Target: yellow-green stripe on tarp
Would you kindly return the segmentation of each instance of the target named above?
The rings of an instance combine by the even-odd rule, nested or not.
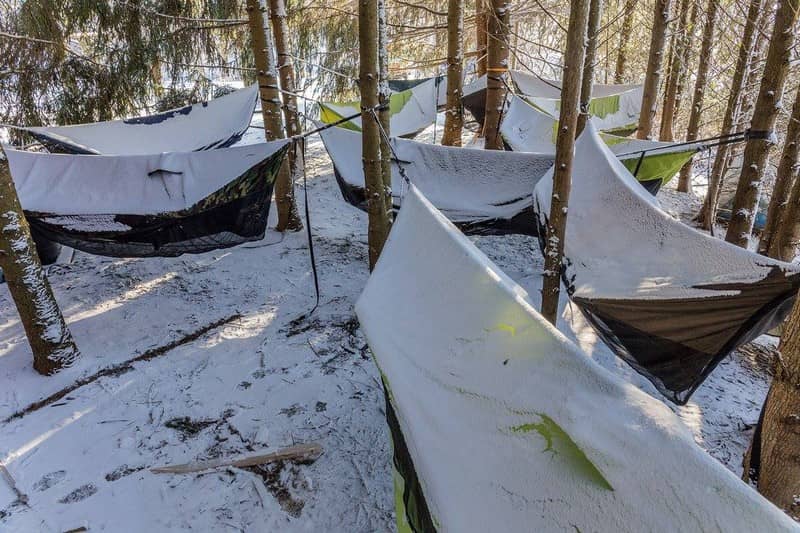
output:
[[[589,114],[600,118],[604,118],[619,111],[620,107],[620,94],[603,97],[591,98],[589,106]]]
[[[394,115],[400,112],[412,97],[412,89],[390,95],[389,106],[390,115]],[[328,124],[337,122],[345,118],[345,117],[324,103],[320,103],[320,119],[323,123]],[[353,113],[358,113],[360,108],[360,101],[352,101],[343,103],[336,103],[336,106],[352,108]],[[350,120],[340,125],[341,127],[360,132],[361,128]]]
[[[670,181],[680,170],[696,154],[694,150],[680,152],[658,153],[645,155],[638,172],[635,177],[639,181],[649,181],[659,179],[662,181],[662,185]],[[625,167],[632,173],[634,173],[639,162],[640,156],[635,154],[635,156],[621,160]]]

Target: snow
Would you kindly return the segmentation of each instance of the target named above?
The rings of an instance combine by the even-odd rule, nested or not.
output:
[[[13,492],[0,479],[0,529],[12,531],[64,530],[84,526],[91,530],[312,531],[384,531],[394,529],[391,454],[379,375],[365,348],[366,341],[356,323],[353,307],[367,279],[366,215],[343,202],[322,144],[315,138],[308,145],[309,200],[322,292],[322,305],[307,321],[291,322],[313,306],[313,287],[305,235],[268,233],[264,241],[217,252],[164,259],[118,260],[77,253],[74,263],[52,267],[49,279],[82,354],[73,367],[53,377],[40,377],[31,368],[32,357],[5,284],[0,292],[0,420],[86,376],[238,313],[242,316],[152,360],[135,363],[130,371],[100,379],[66,395],[52,405],[0,425],[0,457],[29,501],[28,507],[14,503]],[[738,354],[722,363],[684,407],[675,409],[698,443],[738,475],[742,457],[770,379],[746,357]],[[289,465],[263,476],[230,468],[190,475],[151,474],[150,467],[246,453],[249,448],[271,450],[299,442],[320,442],[325,454],[312,465]],[[533,237],[476,237],[472,240],[526,290],[537,307],[543,260]],[[596,361],[648,393],[659,397],[651,385],[607,350],[578,312],[563,301],[562,331]],[[251,129],[249,142],[257,142],[262,132]]]

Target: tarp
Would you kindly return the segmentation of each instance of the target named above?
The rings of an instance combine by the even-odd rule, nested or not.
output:
[[[120,257],[175,256],[185,253],[199,253],[262,238],[265,230],[274,179],[288,149],[288,140],[215,150],[128,156],[72,155],[30,152],[5,148],[11,171],[21,204],[32,227],[48,239],[93,254]]]
[[[404,91],[392,93],[390,97],[390,126],[391,134],[401,137],[412,137],[434,123],[436,118],[439,95],[439,88],[435,78],[430,79]],[[320,102],[320,119],[323,123],[330,124],[360,112],[360,100],[342,103]],[[356,131],[361,131],[361,118],[357,117],[345,123],[342,127]]]
[[[421,84],[437,79],[437,77],[428,77],[430,78],[412,79],[391,79],[387,82],[391,91],[394,92],[401,92],[418,86]],[[447,88],[447,81],[446,76],[438,76],[438,94],[437,99],[439,109],[443,108],[446,104]]]
[[[661,186],[673,178],[688,161],[702,148],[702,144],[676,146],[670,143],[626,138],[605,133],[601,133],[602,138],[623,163],[649,191],[655,194]],[[554,153],[558,121],[552,116],[536,108],[518,96],[512,95],[509,99],[509,105],[500,126],[500,133],[507,146],[515,151],[545,153],[550,152]],[[597,128],[598,119],[592,117],[592,121]]]
[[[800,284],[800,270],[795,266],[770,259],[702,233],[674,219],[659,207],[657,200],[643,191],[590,125],[576,142],[565,244],[565,267],[563,277],[572,299],[611,348],[635,369],[652,381],[662,394],[677,403],[684,403],[721,360],[734,349],[776,326],[788,313]],[[552,176],[550,171],[535,187],[535,208],[541,229],[549,216]]]
[[[254,85],[209,101],[144,117],[68,126],[40,127],[23,128],[46,146],[50,152],[81,154],[133,155],[155,154],[165,152],[185,152],[226,147],[236,143],[249,127],[258,97],[258,85]]]
[[[440,146],[394,138],[392,143],[399,160],[393,163],[392,190],[394,207],[399,208],[402,194],[407,187],[399,172],[398,164],[402,166],[408,178],[422,190],[447,217],[468,233],[479,234],[517,233],[535,235],[537,230],[532,211],[532,191],[537,181],[553,165],[554,155],[527,154]],[[367,207],[362,160],[360,133],[340,128],[329,128],[320,134],[334,165],[335,175],[345,200],[364,211]]]
[[[357,314],[385,384],[388,423],[393,443],[397,531],[518,532],[652,532],[656,531],[709,532],[796,531],[797,524],[697,446],[682,422],[663,404],[600,367],[539,315],[526,294],[414,189],[407,196],[378,263],[356,305]]]
[[[620,135],[628,135],[636,129],[640,115],[643,87],[639,85],[617,84],[594,84],[593,89],[593,97],[590,102],[590,114],[595,118],[598,129]],[[546,79],[517,70],[509,70],[510,79],[518,94],[530,103],[551,116],[559,116],[561,92],[561,81]],[[464,87],[463,104],[481,124],[485,117],[486,76],[482,76]]]

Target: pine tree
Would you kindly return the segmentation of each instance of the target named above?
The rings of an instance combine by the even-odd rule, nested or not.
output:
[[[623,21],[620,31],[620,35],[618,47],[618,53],[615,67],[614,82],[618,84],[623,83],[625,79],[625,69],[627,65],[628,53],[628,48],[632,32],[637,0],[626,0],[624,7]]]
[[[733,204],[731,219],[726,235],[727,241],[742,247],[747,247],[753,226],[762,181],[770,150],[773,142],[772,138],[788,72],[800,4],[800,0],[781,0],[776,15],[764,72],[751,123],[751,130],[761,134],[750,138],[747,142],[743,158],[742,170]]]
[[[487,72],[486,111],[483,131],[485,138],[485,149],[503,150],[503,143],[499,130],[500,123],[507,94],[506,84],[507,80],[509,51],[508,38],[511,2],[507,0],[490,0],[491,9],[488,13],[488,36],[487,55],[488,61]]]
[[[490,0],[475,0],[475,19],[477,66],[476,74],[479,78],[487,73],[487,64],[488,25],[487,12]]]
[[[689,21],[690,3],[694,6],[698,4],[690,0],[680,0],[678,7],[679,19],[676,30],[673,34],[671,50],[671,61],[668,68],[664,92],[663,109],[660,128],[660,140],[665,141],[674,141],[673,129],[681,80],[685,78],[686,63],[688,58],[689,40]],[[700,61],[701,69],[705,61]],[[696,6],[690,9],[696,12]]]
[[[270,36],[265,27],[264,14],[265,8],[259,0],[247,0],[248,20],[251,32],[251,42],[259,86],[265,136],[268,141],[285,138],[281,107],[282,107],[277,71],[277,64]],[[276,177],[274,195],[278,216],[277,231],[294,230],[302,228],[295,202],[291,170],[288,161],[284,161]]]
[[[9,291],[16,306],[34,357],[33,365],[36,371],[44,375],[50,375],[72,365],[80,354],[68,329],[40,263],[27,221],[24,216],[9,170],[7,160],[0,158],[0,267],[5,276]]]
[[[671,0],[655,0],[655,7],[648,62],[643,91],[640,119],[637,131],[637,139],[650,139],[652,132],[657,108],[659,85],[662,72],[663,55],[666,39],[666,33],[669,21]]]
[[[580,112],[578,119],[576,130],[576,138],[582,132],[589,118],[589,107],[591,102],[594,77],[594,70],[597,52],[598,41],[603,8],[603,0],[590,0],[590,4],[587,27],[587,36],[582,76],[580,98]]]
[[[381,175],[384,187],[384,208],[386,214],[387,234],[393,220],[392,179],[392,156],[390,143],[391,129],[391,112],[389,107],[391,95],[389,84],[388,29],[386,18],[386,0],[378,0],[378,50],[379,72],[379,100],[380,108],[378,115],[382,133],[380,140],[381,168]]]
[[[706,11],[706,19],[703,33],[700,56],[701,60],[698,67],[695,83],[692,104],[686,136],[686,141],[693,141],[698,138],[708,74],[711,62],[717,15],[718,0],[708,0]],[[692,193],[692,161],[688,161],[681,170],[678,187],[678,191]]]
[[[376,265],[389,231],[389,221],[385,199],[385,186],[382,175],[380,146],[381,142],[380,128],[375,111],[379,104],[379,77],[378,24],[379,12],[377,0],[359,0],[358,6],[359,24],[359,52],[360,56],[359,67],[360,74],[359,83],[362,113],[362,156],[368,206],[368,242],[370,271]]]
[[[461,139],[463,124],[463,110],[461,105],[463,70],[463,18],[464,0],[448,0],[448,42],[447,65],[447,95],[444,132],[441,144],[452,146],[461,146]]]
[[[740,111],[743,89],[746,77],[751,64],[751,57],[757,24],[764,0],[750,0],[749,6],[737,58],[720,134],[725,135],[733,133]],[[715,221],[723,177],[728,166],[728,160],[731,150],[729,145],[718,146],[704,203],[696,219],[706,231],[711,230]]]
[[[571,5],[564,64],[559,121],[554,168],[552,195],[547,228],[542,296],[542,314],[551,324],[556,324],[561,281],[562,259],[564,248],[575,139],[579,111],[578,107],[581,91],[586,38],[589,14],[589,0],[572,0]]]

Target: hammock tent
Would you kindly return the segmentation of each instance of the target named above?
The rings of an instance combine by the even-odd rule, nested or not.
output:
[[[439,76],[437,77],[433,77],[417,79],[391,79],[387,82],[390,90],[395,93],[411,89],[434,79],[433,83],[438,84],[437,99],[437,106],[440,110],[446,105],[447,87],[447,81],[445,76]]]
[[[601,137],[627,168],[647,190],[654,194],[677,174],[684,165],[704,146],[700,143],[688,145],[626,138],[600,132]],[[529,104],[520,97],[511,95],[509,105],[501,123],[499,131],[506,145],[513,151],[528,152],[547,152],[554,153],[558,121],[553,117]],[[597,119],[592,118],[592,122],[597,126]]]
[[[258,98],[258,85],[253,85],[212,100],[148,116],[119,120],[67,126],[20,128],[39,140],[50,152],[77,154],[137,155],[155,154],[165,152],[186,152],[228,147],[237,142],[249,127]]]
[[[640,114],[643,87],[640,85],[616,84],[594,84],[589,109],[591,115],[597,120],[596,124],[600,130],[622,136],[630,135],[637,128]],[[511,81],[517,93],[528,102],[551,116],[558,116],[561,96],[561,81],[549,80],[517,70],[509,70]],[[485,105],[487,81],[485,75],[464,86],[462,102],[479,123],[483,123],[485,115]]]
[[[390,97],[390,124],[391,134],[401,137],[413,137],[436,121],[440,85],[435,77],[423,82],[403,91],[392,93]],[[360,112],[360,100],[341,103],[319,102],[321,123],[331,124]],[[361,131],[361,121],[360,117],[344,123],[341,127],[356,131]]]
[[[641,190],[629,172],[600,139],[593,126],[588,126],[576,143],[576,157],[573,163],[570,211],[566,228],[564,281],[571,297],[607,344],[624,360],[653,383],[661,393],[676,403],[683,404],[721,360],[734,349],[776,326],[788,314],[800,284],[800,268],[765,257],[704,234],[675,220],[660,208],[656,199]],[[547,223],[552,187],[552,171],[535,187],[534,202],[540,228]]]
[[[383,378],[387,420],[393,442],[395,500],[398,531],[501,531],[508,532],[549,531],[660,531],[705,532],[796,531],[796,523],[698,447],[682,422],[663,404],[600,367],[540,316],[525,293],[451,224],[413,187],[407,196],[378,263],[356,305],[357,314]]]
[[[392,144],[398,159],[392,166],[392,191],[394,208],[399,208],[405,184],[398,167],[402,166],[408,178],[428,196],[447,217],[466,232],[473,234],[498,234],[515,233],[535,235],[537,230],[532,210],[532,191],[537,181],[553,164],[553,154],[529,154],[447,147],[394,138]],[[366,211],[367,207],[361,152],[361,133],[341,128],[329,128],[319,133],[333,163],[336,179],[345,200],[352,205]]]
[[[266,226],[274,179],[288,149],[289,140],[204,151],[122,156],[46,154],[5,148],[12,176],[23,208],[32,228],[51,240],[92,254],[116,257],[167,257],[190,253],[200,253],[263,238]]]

